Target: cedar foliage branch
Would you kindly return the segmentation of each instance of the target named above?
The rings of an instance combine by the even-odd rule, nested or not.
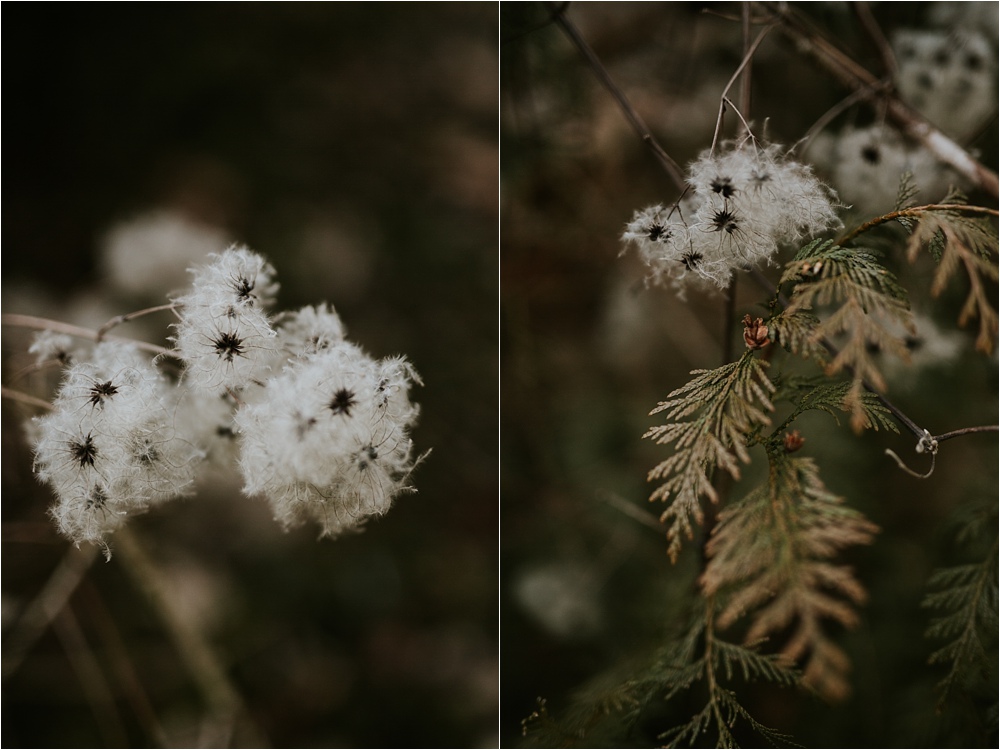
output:
[[[779,395],[794,404],[794,409],[775,431],[771,441],[775,441],[785,428],[806,411],[815,410],[830,414],[839,425],[838,412],[850,411],[844,403],[852,387],[852,383],[848,381],[835,382],[831,383],[807,377],[789,377],[778,385]],[[899,434],[899,429],[893,420],[892,413],[882,402],[876,394],[865,390],[860,395],[860,407],[863,413],[865,429],[883,429]]]
[[[756,644],[738,644],[719,638],[714,625],[716,601],[709,596],[701,602],[685,631],[638,666],[632,664],[626,670],[616,670],[594,680],[577,694],[573,707],[558,718],[551,713],[543,699],[539,699],[538,709],[522,722],[523,733],[529,745],[547,747],[611,747],[635,740],[630,735],[641,721],[644,710],[656,699],[668,702],[700,685],[705,703],[688,721],[661,734],[659,738],[669,747],[705,745],[707,737],[712,737],[717,748],[739,748],[737,732],[742,737],[748,731],[774,745],[791,744],[788,736],[757,721],[738,700],[732,686],[742,683],[765,682],[787,687],[798,684],[800,676],[784,656],[760,653]]]
[[[986,354],[991,354],[997,345],[998,316],[987,287],[998,280],[998,271],[995,258],[997,250],[997,234],[995,228],[988,219],[963,213],[961,209],[947,209],[930,206],[919,213],[919,219],[913,229],[907,248],[907,256],[911,263],[915,261],[924,247],[928,249],[938,264],[931,283],[930,292],[935,297],[939,296],[960,269],[964,270],[969,286],[968,294],[959,314],[958,325],[963,326],[976,317],[979,321],[979,329],[976,341],[976,348]],[[960,195],[953,193],[945,203],[958,204],[964,201]]]
[[[929,662],[947,667],[947,673],[939,684],[940,696],[939,711],[953,692],[960,690],[967,693],[991,692],[995,698],[997,653],[998,608],[998,545],[995,511],[977,515],[959,534],[958,541],[963,547],[974,547],[985,540],[987,548],[979,561],[936,570],[927,583],[933,591],[924,598],[923,606],[939,613],[932,621],[926,633],[927,637],[946,644],[930,655]]]
[[[862,396],[867,384],[883,393],[887,386],[874,355],[876,351],[892,353],[906,361],[909,357],[905,340],[898,331],[915,332],[905,292],[891,273],[881,265],[873,252],[859,248],[844,248],[828,240],[815,240],[802,248],[786,266],[779,283],[795,283],[788,307],[774,320],[784,345],[814,359],[829,340],[838,339],[838,348],[825,366],[827,376],[845,370],[851,373],[851,383],[844,397],[845,408],[851,413],[851,426],[859,432],[870,424]]]
[[[708,596],[705,601],[706,611],[703,617],[693,626],[686,639],[679,644],[674,653],[679,662],[688,664],[676,672],[673,687],[666,696],[667,700],[703,681],[707,692],[705,704],[689,721],[660,735],[660,739],[667,741],[666,747],[675,748],[684,743],[692,747],[708,732],[714,732],[717,748],[739,748],[734,729],[742,721],[756,734],[773,746],[779,743],[790,744],[790,737],[757,721],[737,699],[735,692],[726,686],[738,678],[745,682],[768,682],[786,686],[795,686],[801,677],[784,656],[758,653],[758,643],[736,644],[721,639],[715,631],[716,597]],[[695,646],[700,643],[700,654]]]
[[[907,244],[907,257],[912,264],[925,247],[938,265],[929,288],[933,297],[938,297],[961,268],[969,282],[969,291],[959,315],[959,325],[964,326],[973,318],[979,318],[980,326],[976,342],[977,349],[990,355],[997,344],[998,316],[987,289],[988,284],[998,280],[996,260],[998,237],[995,223],[998,212],[994,209],[970,205],[962,192],[952,189],[940,203],[918,206],[914,200],[918,191],[910,173],[902,175],[895,209],[889,213],[871,220],[854,229],[841,240],[841,245],[874,228],[895,222],[902,226],[911,236]]]
[[[659,500],[670,503],[660,518],[667,525],[668,553],[675,563],[685,537],[693,538],[692,518],[699,526],[705,521],[699,498],[704,496],[714,503],[718,502],[718,495],[711,483],[711,475],[716,468],[725,469],[735,480],[740,477],[739,462],[749,463],[746,436],[753,431],[771,423],[765,411],[774,411],[769,396],[775,389],[764,372],[764,364],[749,349],[739,360],[716,369],[693,371],[694,379],[668,395],[650,414],[664,413],[669,422],[649,429],[643,436],[663,445],[674,445],[675,453],[648,472],[648,480],[666,480],[651,494],[650,501]]]
[[[830,700],[840,700],[849,692],[846,677],[849,664],[846,654],[824,633],[823,621],[832,621],[849,628],[858,623],[852,604],[863,604],[867,594],[847,566],[832,564],[831,559],[846,546],[871,543],[878,529],[859,512],[843,504],[843,500],[825,489],[812,458],[795,458],[769,448],[770,469],[767,483],[751,492],[743,500],[722,511],[706,550],[711,558],[700,580],[706,596],[723,596],[718,626],[726,629],[746,613],[751,613],[746,639],[750,643],[775,634],[791,632],[780,654],[791,660],[804,659],[803,684]]]

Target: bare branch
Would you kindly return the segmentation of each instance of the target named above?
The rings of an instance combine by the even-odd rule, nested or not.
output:
[[[52,404],[46,401],[13,389],[2,387],[0,390],[0,395],[5,398],[41,408],[49,411],[53,408]]]
[[[935,441],[940,442],[969,434],[985,432],[996,432],[1000,431],[1000,426],[996,425],[987,425],[985,426],[979,426],[963,428],[938,435],[933,438]]]
[[[836,244],[843,245],[847,242],[877,226],[900,218],[913,217],[918,217],[922,214],[933,211],[955,211],[985,214],[995,216],[1000,216],[1000,211],[990,208],[964,204],[928,204],[928,205],[905,208],[875,218],[862,224],[836,240]]]
[[[42,330],[48,330],[66,334],[80,338],[96,341],[101,341],[101,332],[53,320],[34,316],[15,314],[2,314],[0,318],[0,324],[8,326]],[[107,337],[107,340],[127,342],[135,345],[141,349],[159,355],[174,357],[178,356],[174,351],[151,343],[118,337]]]
[[[576,26],[565,16],[566,3],[547,3],[555,21],[563,30],[591,66],[598,78],[613,96],[632,127],[643,141],[653,152],[679,190],[683,190],[686,184],[681,167],[671,158],[655,139],[644,122],[612,78],[593,50],[583,38]]]
[[[119,325],[142,316],[165,310],[176,310],[177,306],[174,302],[162,305],[156,306],[116,316],[103,325],[97,332],[96,340],[99,341],[103,340],[108,331]]]
[[[800,49],[808,54],[843,84],[854,91],[863,92],[866,99],[885,102],[887,115],[905,135],[922,145],[941,162],[947,164],[993,198],[1000,197],[997,174],[980,163],[961,147],[894,95],[886,94],[875,76],[827,40],[799,13],[784,3],[770,2],[766,4],[780,21],[782,31],[794,41]]]
[[[26,608],[23,614],[5,638],[2,674],[5,680],[16,671],[31,648],[45,632],[54,619],[64,607],[96,558],[99,547],[95,545],[87,545],[81,548],[71,546],[43,587]]]

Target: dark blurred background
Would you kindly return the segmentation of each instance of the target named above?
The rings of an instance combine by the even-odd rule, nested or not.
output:
[[[668,453],[640,436],[658,421],[648,411],[688,380],[690,370],[722,365],[723,297],[689,291],[685,302],[669,289],[644,287],[644,269],[632,251],[622,257],[620,235],[636,210],[677,199],[677,188],[628,125],[617,105],[540,3],[501,3],[501,522],[502,742],[521,744],[521,720],[536,710],[540,696],[555,719],[573,717],[579,691],[592,682],[620,683],[650,663],[655,650],[682,627],[699,565],[696,540],[672,567],[663,536],[635,519],[635,510],[658,517],[663,507],[649,504],[646,473]],[[755,717],[808,747],[913,747],[974,746],[997,731],[983,703],[959,697],[937,714],[935,685],[945,671],[926,662],[942,644],[923,637],[933,615],[921,607],[930,573],[939,567],[983,559],[977,544],[955,542],[960,513],[981,507],[994,514],[997,491],[997,436],[975,435],[943,444],[933,476],[925,482],[903,474],[883,452],[890,447],[923,472],[928,461],[914,453],[914,438],[882,432],[857,437],[826,414],[809,414],[797,424],[827,486],[882,527],[873,547],[851,550],[844,556],[870,594],[857,631],[836,634],[853,661],[852,697],[832,707],[806,695],[753,685],[738,694]],[[566,11],[667,152],[683,167],[711,145],[722,89],[741,61],[743,45],[739,3],[571,3]],[[977,322],[960,329],[956,322],[968,287],[958,278],[938,300],[929,296],[932,263],[906,264],[898,231],[883,248],[926,325],[923,351],[915,351],[913,368],[888,368],[891,400],[918,423],[936,432],[997,422],[997,358],[974,351]],[[756,132],[777,143],[793,144],[848,93],[774,30],[753,57],[751,120]],[[563,738],[568,745],[616,747],[660,745],[656,734],[688,721],[702,706],[697,689],[666,706],[652,707],[632,731]],[[850,3],[803,3],[795,5],[867,68],[880,75],[880,57]],[[875,18],[887,36],[902,28],[950,30],[946,11],[973,6],[996,13],[994,3],[871,3]],[[989,116],[960,140],[993,170],[997,166],[996,101]],[[765,315],[766,294],[743,278],[736,287],[735,315]],[[857,103],[829,121],[827,133],[876,123],[880,113]],[[729,497],[740,498],[763,479],[764,453],[758,452]],[[996,57],[996,22],[978,25]],[[729,114],[722,137],[734,135],[739,120]],[[993,207],[995,200],[971,192],[970,200]],[[927,192],[920,203],[943,198]]]
[[[498,13],[493,3],[200,4],[10,5],[5,10],[3,222],[3,312],[43,315],[83,325],[162,301],[109,261],[111,239],[153,215],[247,244],[271,260],[281,283],[278,310],[329,301],[338,309],[351,339],[376,357],[405,353],[426,382],[411,394],[423,409],[413,436],[417,452],[434,449],[411,479],[418,489],[356,536],[319,541],[313,526],[283,534],[262,500],[242,497],[236,477],[207,479],[193,498],[168,504],[131,523],[189,623],[212,645],[247,711],[232,731],[233,746],[258,742],[284,747],[495,747],[498,697],[497,554],[497,145]],[[3,686],[4,747],[191,746],[208,742],[209,712],[160,615],[123,570],[125,556],[94,562],[62,613],[19,660]],[[71,551],[45,517],[51,494],[34,480],[21,424],[35,409],[3,401],[3,616],[5,648],[25,634],[24,614]],[[27,364],[28,333],[4,327],[4,378]],[[163,343],[170,313],[132,323],[119,332]],[[130,260],[151,260],[160,245],[139,231]],[[19,379],[20,390],[46,384],[43,377]]]

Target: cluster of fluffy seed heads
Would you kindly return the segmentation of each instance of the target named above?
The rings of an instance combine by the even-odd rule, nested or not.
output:
[[[68,366],[49,415],[33,420],[36,474],[52,486],[59,500],[51,512],[63,534],[76,542],[101,542],[127,519],[161,501],[189,493],[199,467],[229,463],[240,467],[246,493],[267,497],[277,520],[287,527],[315,519],[327,537],[360,527],[367,518],[386,513],[395,494],[411,489],[406,482],[415,464],[409,432],[419,413],[408,392],[419,377],[404,357],[375,360],[344,338],[344,326],[331,306],[308,307],[270,319],[266,311],[277,291],[273,268],[257,254],[239,246],[214,257],[208,266],[195,270],[191,291],[175,300],[177,316],[175,354],[185,367],[179,379],[171,382],[132,344],[108,341],[91,348],[72,348],[64,336],[40,335],[33,349],[40,360],[62,359]]]
[[[896,29],[891,45],[897,65],[895,84],[902,99],[944,133],[963,142],[986,127],[997,114],[997,3],[965,3],[928,3],[928,21],[935,27],[924,29]],[[962,188],[964,179],[929,155],[925,148],[905,140],[884,123],[861,128],[849,126],[835,134],[820,134],[809,147],[809,157],[826,173],[842,199],[859,213],[868,215],[888,212],[897,205],[902,176],[909,173],[908,183],[919,191],[918,201],[928,203],[940,200],[952,186]]]
[[[777,144],[765,147],[750,142],[739,145],[728,144],[717,154],[706,152],[690,166],[688,196],[672,207],[656,205],[637,212],[621,238],[627,243],[635,245],[655,281],[669,281],[682,292],[686,285],[726,287],[734,270],[770,262],[780,246],[806,238],[838,224],[836,195],[817,180],[808,167],[787,158]]]
[[[40,479],[52,485],[58,500],[50,512],[62,533],[75,541],[100,542],[123,523],[127,515],[141,513],[154,504],[189,492],[202,451],[175,428],[173,419],[175,392],[146,357],[130,344],[107,342],[97,345],[88,361],[69,366],[50,414],[36,420],[35,431],[37,436],[35,470]]]
[[[893,37],[893,47],[898,67],[896,83],[901,97],[945,133],[960,138],[976,133],[997,113],[997,51],[981,30],[957,30],[950,27],[946,29],[917,30],[901,28]]]
[[[903,176],[908,174],[911,183],[919,192],[922,200],[932,201],[940,198],[959,178],[957,174],[942,165],[923,148],[908,143],[897,133],[887,126],[872,126],[864,128],[849,128],[836,135],[820,135],[809,149],[809,155],[825,168],[843,200],[861,214],[876,214],[890,211],[896,206]]]

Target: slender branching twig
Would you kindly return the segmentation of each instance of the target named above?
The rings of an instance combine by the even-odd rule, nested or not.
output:
[[[889,82],[894,81],[897,77],[898,69],[895,58],[890,45],[872,12],[868,2],[855,2],[850,5],[863,29],[878,52],[884,75]]]
[[[96,341],[101,341],[101,332],[54,320],[33,316],[17,314],[2,314],[0,318],[0,324],[7,326],[41,330],[47,330],[70,335],[79,338]],[[171,357],[177,357],[176,353],[169,349],[151,343],[118,337],[108,337],[109,340],[124,341],[132,344],[145,351],[159,355]]]
[[[566,3],[547,3],[556,22],[585,58],[601,82],[613,96],[632,127],[643,141],[651,150],[671,178],[678,189],[684,189],[686,182],[681,168],[657,142],[642,119],[612,78],[593,50],[582,36],[577,28],[565,15]]]
[[[109,747],[125,747],[129,745],[126,731],[111,688],[98,660],[89,644],[71,606],[65,606],[53,622],[53,629],[60,641],[92,711],[105,745]]]
[[[886,92],[875,76],[830,42],[797,11],[786,3],[768,2],[762,4],[771,10],[780,22],[782,32],[796,42],[798,48],[808,54],[826,70],[852,90],[864,93],[864,97],[874,102],[881,101],[885,103],[887,115],[907,137],[919,143],[941,162],[949,165],[973,184],[994,198],[1000,197],[997,174],[983,165],[895,95]]]
[[[45,632],[54,619],[65,606],[96,558],[99,547],[95,545],[87,545],[83,547],[70,547],[41,590],[27,606],[19,619],[5,637],[2,671],[3,680],[7,678],[16,671],[31,648]]]
[[[103,340],[108,331],[121,324],[140,317],[157,312],[167,310],[176,311],[177,307],[176,303],[170,303],[152,307],[113,317],[97,331],[96,338],[98,342]]]
[[[153,708],[147,692],[137,675],[133,660],[128,651],[116,622],[104,603],[99,591],[90,579],[84,579],[78,597],[83,599],[85,610],[97,631],[108,659],[117,679],[124,697],[130,706],[136,719],[148,738],[159,747],[172,747],[166,733]]]
[[[745,52],[742,61],[728,82],[720,96],[720,103],[716,126],[711,148],[713,154],[715,149],[721,129],[726,102],[733,106],[727,97],[730,90],[746,67],[748,66],[753,55],[760,44],[774,25],[769,25],[760,32],[755,40]],[[742,114],[738,113],[749,134],[750,130]],[[749,90],[749,82],[745,85]]]
[[[126,562],[122,567],[130,575],[137,586],[147,597],[167,630],[207,704],[213,718],[223,727],[235,728],[238,720],[243,724],[247,733],[248,746],[263,747],[264,740],[255,726],[240,694],[226,673],[218,656],[201,631],[193,625],[178,603],[169,596],[163,576],[146,551],[147,545],[139,541],[133,529],[125,527],[116,532],[117,549]]]
[[[836,244],[842,245],[879,225],[907,217],[919,217],[923,214],[932,211],[955,211],[984,214],[995,216],[1000,216],[998,210],[986,207],[963,204],[929,204],[922,206],[910,207],[894,211],[867,221],[836,240]]]
[[[0,388],[0,394],[4,398],[16,401],[47,410],[51,410],[53,407],[51,403],[25,393],[4,386]]]
[[[986,425],[984,426],[979,426],[963,428],[944,433],[933,437],[934,440],[939,443],[953,438],[975,433],[988,432],[996,432],[1000,431],[1000,425]]]

